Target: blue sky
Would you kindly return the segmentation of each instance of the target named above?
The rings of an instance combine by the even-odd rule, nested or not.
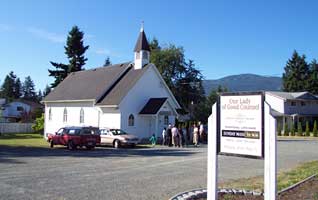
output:
[[[9,1],[2,0],[0,10],[0,83],[12,69],[21,79],[29,75],[33,78],[38,89],[42,89],[54,80],[48,77],[47,69],[51,68],[49,61],[66,62],[63,45],[65,45],[66,35],[73,25],[78,25],[85,34],[85,41],[90,47],[86,54],[88,61],[85,68],[92,68],[101,66],[108,55],[113,63],[129,61],[133,59],[133,49],[139,32],[141,21],[145,21],[145,30],[148,38],[157,37],[162,44],[172,43],[185,48],[187,58],[194,60],[206,79],[214,79],[229,75],[244,73],[250,73],[280,76],[287,60],[295,49],[300,53],[306,55],[308,61],[318,57],[318,1],[293,1],[283,0],[279,1],[224,0],[220,1],[180,0],[141,1],[133,0],[116,0],[112,1],[100,0],[72,0],[64,1],[60,0],[50,1],[46,0],[32,1]]]

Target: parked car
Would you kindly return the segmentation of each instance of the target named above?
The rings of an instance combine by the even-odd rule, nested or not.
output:
[[[120,129],[113,129],[105,128],[101,128],[100,131],[101,141],[101,145],[110,145],[114,147],[114,148],[118,148],[122,146],[134,146],[137,144],[138,144],[139,139],[138,137],[131,134],[127,134],[127,133]]]
[[[53,148],[55,144],[56,145],[62,145],[67,146],[67,148],[71,150],[76,148],[85,146],[87,149],[91,149],[95,148],[95,146],[100,144],[100,135],[99,128],[93,127],[65,127],[60,129],[54,134],[48,134],[48,139],[46,140],[50,143],[50,147]]]

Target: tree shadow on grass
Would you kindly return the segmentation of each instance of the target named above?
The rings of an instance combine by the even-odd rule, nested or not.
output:
[[[55,147],[51,149],[43,147],[12,147],[8,146],[0,145],[0,163],[6,162],[10,163],[14,163],[13,159],[17,159],[16,163],[20,163],[19,158],[26,157],[34,157],[38,158],[43,157],[43,158],[54,157],[62,157],[95,158],[122,157],[120,158],[129,157],[142,157],[173,156],[178,157],[189,156],[197,153],[189,149],[175,148],[123,148],[117,149],[106,147],[98,147],[93,150],[88,150],[85,148],[79,148],[75,150],[68,150],[64,147]]]

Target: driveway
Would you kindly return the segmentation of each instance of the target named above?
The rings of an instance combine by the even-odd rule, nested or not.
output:
[[[50,149],[42,148],[14,148],[0,147],[0,199],[94,199],[124,200],[129,199],[137,200],[150,199],[167,199],[177,193],[194,188],[206,187],[206,169],[207,149],[204,145],[198,148],[170,148],[166,147],[125,149],[99,148],[93,151],[82,150],[74,151],[69,151],[63,148]],[[318,159],[318,141],[304,141],[282,141],[278,142],[279,157],[279,170],[286,170],[295,166],[299,163]],[[220,181],[224,181],[238,178],[263,174],[263,161],[233,157],[219,156],[220,167],[219,171]]]

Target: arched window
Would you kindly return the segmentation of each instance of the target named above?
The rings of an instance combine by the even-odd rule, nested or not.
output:
[[[81,108],[80,113],[80,123],[84,123],[84,110],[85,109]]]
[[[164,125],[168,125],[169,123],[169,117],[168,116],[164,116]]]
[[[128,126],[134,126],[134,118],[133,114],[130,114],[129,117],[128,122]]]
[[[67,110],[68,109],[64,108],[63,115],[63,122],[67,122]]]
[[[52,112],[50,107],[49,109],[49,116],[48,117],[50,122],[52,119]]]

